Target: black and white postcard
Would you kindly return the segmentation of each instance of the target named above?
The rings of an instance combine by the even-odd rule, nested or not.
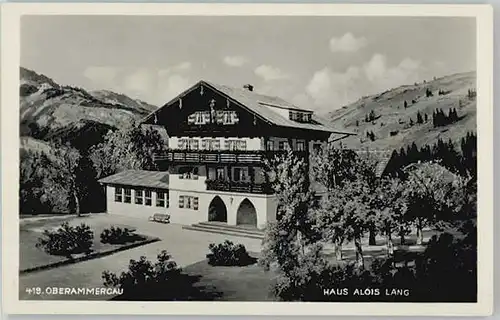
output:
[[[10,313],[119,314],[294,315],[483,315],[491,314],[493,288],[492,105],[492,9],[485,5],[456,5],[164,4],[32,4],[7,4],[2,7],[2,236],[4,305]]]

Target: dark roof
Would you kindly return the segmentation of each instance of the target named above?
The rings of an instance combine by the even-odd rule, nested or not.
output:
[[[100,179],[99,182],[105,184],[112,184],[133,186],[148,187],[153,188],[168,189],[169,185],[169,176],[168,172],[157,171],[135,170],[126,170],[110,176]]]
[[[365,159],[372,160],[376,162],[376,175],[377,177],[381,177],[383,175],[386,168],[390,160],[391,160],[393,151],[387,150],[356,150],[356,153],[361,157]]]
[[[324,119],[313,114],[312,119],[313,123],[304,123],[293,121],[288,118],[273,110],[273,108],[284,108],[296,110],[302,110],[306,112],[311,112],[311,110],[300,108],[285,100],[279,97],[265,95],[254,92],[244,88],[237,88],[206,81],[200,81],[173,99],[161,108],[167,107],[199,85],[205,85],[222,94],[242,105],[268,122],[275,125],[279,126],[327,132],[348,135],[355,135],[355,133],[339,130],[334,128]],[[149,119],[158,109],[146,117],[143,121]]]

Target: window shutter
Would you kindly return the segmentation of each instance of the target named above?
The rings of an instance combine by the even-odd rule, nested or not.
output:
[[[198,199],[199,199],[198,197],[194,197],[193,202],[193,208],[194,210],[198,210],[198,206],[199,202]]]
[[[179,208],[184,208],[184,196],[179,196]]]

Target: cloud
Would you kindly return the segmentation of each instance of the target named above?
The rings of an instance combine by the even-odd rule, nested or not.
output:
[[[329,107],[338,108],[360,96],[357,90],[357,85],[362,74],[359,67],[352,66],[342,73],[332,71],[328,68],[325,68],[314,73],[312,78],[306,87],[306,93],[311,97],[314,102],[314,104],[320,107]]]
[[[342,72],[333,71],[326,67],[315,72],[305,88],[305,96],[297,95],[296,98],[306,102],[309,98],[318,109],[323,109],[329,111],[336,109],[353,102],[363,96],[378,93],[405,84],[411,84],[419,80],[420,73],[422,66],[419,61],[409,58],[404,58],[397,64],[393,66],[389,66],[386,57],[381,54],[374,54],[368,62],[357,66],[351,66]]]
[[[145,68],[139,68],[128,74],[124,77],[122,86],[126,93],[132,94],[141,98],[150,94],[152,88],[154,88],[156,81],[156,76],[153,71]]]
[[[282,71],[278,68],[272,66],[266,65],[261,65],[254,70],[254,71],[256,75],[262,78],[266,81],[280,80],[284,79],[288,79],[290,76]]]
[[[84,76],[88,79],[97,87],[102,87],[108,89],[114,88],[115,84],[116,78],[118,74],[118,69],[114,67],[104,66],[89,66],[84,71]]]
[[[336,52],[355,52],[367,45],[367,39],[363,37],[356,38],[352,33],[345,33],[342,37],[338,38],[334,37],[331,38],[329,44],[330,50],[335,53]]]
[[[247,63],[248,61],[245,57],[241,56],[226,56],[223,58],[223,62],[227,65],[233,67],[240,67]]]

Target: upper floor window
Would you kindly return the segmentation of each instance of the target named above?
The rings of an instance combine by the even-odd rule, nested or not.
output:
[[[188,145],[189,139],[188,139],[183,138],[178,140],[178,148],[181,149],[187,149],[188,147]]]
[[[204,150],[220,150],[220,140],[218,139],[202,139],[201,142],[201,149]]]
[[[181,167],[179,170],[179,179],[191,179],[195,180],[198,179],[199,171],[198,167]]]
[[[269,139],[266,143],[266,150],[273,151],[274,149],[274,141],[270,140]]]
[[[289,113],[289,119],[294,121],[301,122],[310,122],[312,117],[311,113],[310,112],[306,112],[294,111],[290,110]]]
[[[249,171],[248,167],[244,167],[242,168],[235,167],[233,173],[233,181],[248,181],[249,179]]]
[[[285,150],[285,141],[279,141],[278,144],[278,149],[281,151]]]
[[[247,142],[244,140],[238,140],[226,139],[225,142],[225,146],[224,146],[226,150],[246,150],[247,148]]]
[[[223,168],[217,168],[216,171],[216,176],[218,180],[222,180],[225,179],[225,169]]]
[[[296,150],[299,151],[305,151],[305,141],[303,140],[297,140],[296,143]]]
[[[198,150],[199,148],[199,140],[197,139],[189,139],[189,143],[188,148],[191,150]]]

